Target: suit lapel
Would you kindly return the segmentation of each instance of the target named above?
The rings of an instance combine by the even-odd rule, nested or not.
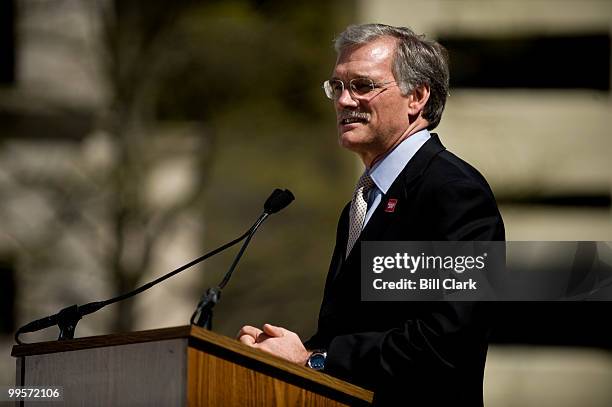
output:
[[[366,226],[360,236],[357,243],[362,241],[381,240],[377,238],[383,236],[386,228],[395,221],[401,213],[404,200],[406,199],[402,182],[398,182],[399,176],[392,184],[387,193],[382,195],[381,200],[378,206],[375,210]],[[396,204],[392,211],[386,211],[386,209],[390,199],[396,199]]]
[[[330,266],[328,278],[329,282],[334,281],[343,268],[346,260],[346,251],[348,236],[348,230],[350,206],[351,202],[349,202],[342,211],[339,222],[339,225],[336,238],[336,245]],[[328,284],[326,284],[326,289],[327,291]]]

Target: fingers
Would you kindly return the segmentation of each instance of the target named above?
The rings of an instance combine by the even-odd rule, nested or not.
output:
[[[253,341],[255,341],[259,335],[263,332],[261,329],[251,326],[246,325],[241,328],[237,335],[237,339],[243,336],[249,336],[253,338]]]
[[[287,331],[283,328],[274,326],[269,324],[264,324],[263,330],[255,327],[246,325],[241,328],[237,335],[237,339],[242,343],[253,347],[263,342],[268,339],[273,338],[279,338],[284,336]]]
[[[243,344],[251,346],[255,344],[255,338],[249,335],[241,335],[243,336],[239,336],[238,340]]]
[[[271,337],[283,337],[285,334],[285,329],[283,328],[274,326],[270,324],[264,324],[263,329],[264,332]]]

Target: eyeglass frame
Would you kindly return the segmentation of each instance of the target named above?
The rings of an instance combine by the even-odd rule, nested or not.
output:
[[[368,94],[372,92],[376,89],[381,89],[381,91],[388,89],[388,87],[384,88],[382,86],[398,82],[394,80],[393,81],[381,82],[376,82],[370,78],[364,77],[358,77],[352,79],[348,81],[349,86],[348,89],[345,85],[344,81],[335,78],[324,81],[321,87],[324,91],[325,96],[330,100],[337,101],[340,97],[346,88],[349,92],[349,93],[353,99],[364,99]],[[371,90],[364,94],[357,93],[353,86],[353,80],[367,80],[371,82]],[[331,81],[339,81],[342,85],[342,90],[339,94],[337,98],[331,97],[328,94],[326,88],[327,83],[331,90]]]

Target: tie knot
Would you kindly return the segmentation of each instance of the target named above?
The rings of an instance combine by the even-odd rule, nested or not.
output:
[[[356,190],[362,188],[364,192],[370,190],[374,184],[372,179],[366,171],[362,175],[358,181],[357,185],[356,186]]]

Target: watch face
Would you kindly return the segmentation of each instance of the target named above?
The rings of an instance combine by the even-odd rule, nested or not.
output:
[[[324,354],[319,353],[315,353],[310,357],[309,362],[309,367],[310,367],[315,370],[321,370],[324,368],[325,364],[325,360],[326,358]]]

